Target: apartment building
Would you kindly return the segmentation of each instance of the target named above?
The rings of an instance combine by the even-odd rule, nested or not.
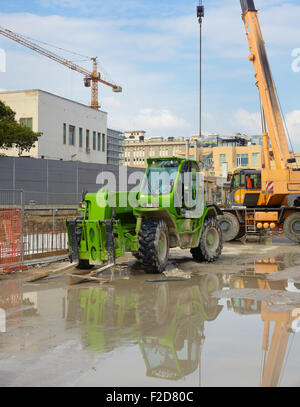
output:
[[[107,164],[110,164],[118,166],[123,164],[124,156],[124,133],[121,132],[116,130],[110,129],[108,127],[107,132]]]
[[[144,168],[147,164],[147,159],[152,157],[155,158],[171,157],[180,154],[187,154],[189,149],[189,140],[186,140],[182,137],[178,138],[170,137],[167,139],[160,137],[152,137],[148,139],[145,138],[145,132],[142,132],[137,137],[143,137],[143,139],[138,139],[136,140],[125,137],[124,152],[124,161],[125,165],[135,167],[139,167]],[[128,133],[135,133],[133,132],[125,132],[125,136]],[[131,137],[134,137],[132,134]]]
[[[42,135],[29,153],[23,151],[23,155],[25,155],[36,158],[43,158],[79,161],[89,163],[96,163],[107,164],[107,113],[100,110],[96,110],[84,105],[62,97],[40,90],[25,90],[23,91],[0,92],[0,100],[13,109],[16,113],[16,120],[32,129],[33,131],[42,133]],[[19,156],[19,151],[13,148],[8,150],[0,150],[0,153],[10,156]]]

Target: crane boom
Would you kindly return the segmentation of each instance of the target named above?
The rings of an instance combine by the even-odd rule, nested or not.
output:
[[[33,50],[38,53],[63,65],[74,71],[81,73],[85,76],[85,86],[89,87],[92,81],[92,94],[91,107],[97,109],[100,107],[98,100],[98,82],[102,83],[112,88],[113,92],[122,92],[122,88],[118,85],[109,81],[102,79],[101,75],[98,71],[97,66],[97,58],[91,58],[93,62],[93,71],[91,72],[86,69],[81,67],[65,58],[61,57],[50,51],[44,48],[22,36],[0,26],[0,34],[24,46]]]
[[[276,169],[287,169],[290,157],[290,154],[279,103],[275,85],[273,79],[261,30],[258,18],[258,14],[253,0],[241,0],[242,16],[244,23],[251,53],[248,59],[253,63],[263,111],[265,117],[270,140],[273,151]],[[265,139],[264,146],[264,151],[265,161],[269,159],[269,144]],[[269,167],[269,161],[265,164]]]

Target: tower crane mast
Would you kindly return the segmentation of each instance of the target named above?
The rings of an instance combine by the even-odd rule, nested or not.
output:
[[[79,66],[71,61],[59,56],[52,52],[44,48],[30,40],[10,30],[4,28],[0,26],[0,34],[26,47],[31,49],[40,54],[45,56],[50,59],[63,65],[74,71],[81,73],[84,77],[84,83],[85,87],[92,87],[91,96],[91,107],[94,109],[99,109],[100,107],[98,96],[98,84],[99,82],[103,84],[112,88],[113,92],[122,92],[122,87],[116,84],[102,78],[101,72],[98,72],[98,64],[97,57],[91,58],[93,62],[93,68],[92,72],[86,69]]]

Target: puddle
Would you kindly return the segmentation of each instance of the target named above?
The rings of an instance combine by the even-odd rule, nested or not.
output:
[[[139,264],[134,261],[130,262],[128,269],[119,271],[113,276],[113,281],[107,285],[88,284],[69,286],[59,280],[56,285],[38,284],[24,284],[20,281],[7,280],[0,283],[0,309],[4,310],[6,317],[5,333],[0,331],[0,386],[60,386],[135,386],[189,386],[299,386],[300,358],[300,291],[297,286],[300,276],[300,254],[284,254],[262,260],[241,262],[239,272],[232,270],[226,264],[225,272],[221,273],[222,263],[216,266],[217,272],[174,281],[174,273],[178,279],[182,275],[180,268],[162,279],[171,278],[170,282],[153,283],[149,275],[141,273]]]

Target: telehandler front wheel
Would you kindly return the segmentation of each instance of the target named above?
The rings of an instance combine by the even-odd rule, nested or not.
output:
[[[90,261],[86,260],[79,259],[78,264],[76,267],[77,269],[82,270],[88,270],[93,268],[94,266],[89,264],[89,262]]]
[[[167,264],[169,251],[169,237],[168,228],[166,224],[162,219],[150,218],[145,221],[142,226],[139,236],[139,255],[140,261],[145,272],[149,274],[160,274],[164,271]]]
[[[196,248],[192,248],[191,251],[193,258],[196,262],[213,262],[217,260],[220,256],[222,251],[223,245],[223,237],[221,228],[218,222],[215,218],[207,217],[204,222],[201,236],[199,246]]]

